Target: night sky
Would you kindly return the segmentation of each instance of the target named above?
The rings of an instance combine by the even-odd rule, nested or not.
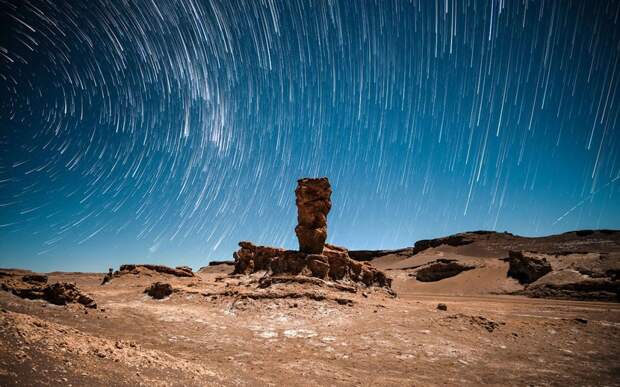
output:
[[[296,248],[294,190],[298,177],[328,176],[334,189],[327,241],[354,249],[409,247],[417,240],[469,230],[488,229],[533,236],[587,228],[620,228],[620,1],[436,0],[393,1],[211,0],[92,0],[86,1],[0,0],[0,266],[50,270],[102,270],[127,262],[152,262],[199,267],[214,259],[230,259],[240,240]]]

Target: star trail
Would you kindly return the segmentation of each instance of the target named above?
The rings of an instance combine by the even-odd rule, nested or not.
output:
[[[534,236],[585,228],[620,228],[620,146],[619,115],[620,1],[443,0],[425,1],[183,0],[90,1],[0,0],[0,247],[0,265],[39,269],[101,270],[127,262],[155,262],[203,266],[211,259],[229,259],[239,240],[296,248],[294,190],[298,177],[328,175],[334,190],[327,241],[351,248],[394,248],[412,245],[416,240],[469,230],[488,229]]]

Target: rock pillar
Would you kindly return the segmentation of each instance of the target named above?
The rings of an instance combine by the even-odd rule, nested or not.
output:
[[[331,208],[331,187],[327,177],[322,178],[306,178],[298,180],[298,185],[295,191],[296,197],[296,203],[298,211],[298,224],[295,229],[296,234],[299,242],[299,251],[309,254],[322,254],[327,234],[327,216]]]

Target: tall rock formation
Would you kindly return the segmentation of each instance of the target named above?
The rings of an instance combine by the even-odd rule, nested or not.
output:
[[[295,191],[296,197],[296,203],[298,211],[298,224],[295,229],[296,234],[299,242],[299,250],[304,253],[311,254],[321,254],[324,248],[327,235],[327,216],[331,208],[331,187],[327,177],[320,178],[306,178],[298,180],[298,185]]]
[[[339,282],[344,284],[382,287],[391,294],[395,294],[391,288],[391,279],[368,262],[359,262],[350,258],[347,249],[333,245],[325,244],[327,233],[327,216],[331,208],[331,188],[327,178],[306,178],[298,180],[298,185],[296,191],[296,202],[298,210],[298,224],[295,229],[299,242],[299,250],[288,250],[281,248],[265,246],[257,246],[245,240],[239,243],[240,249],[234,253],[234,275],[264,272],[263,278],[278,276],[313,277],[325,281]]]

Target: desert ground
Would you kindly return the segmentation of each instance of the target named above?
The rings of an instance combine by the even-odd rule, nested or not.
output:
[[[42,279],[25,270],[2,269],[0,299],[0,385],[40,385],[93,386],[103,385],[208,386],[344,385],[419,386],[449,385],[590,386],[620,386],[620,305],[617,301],[620,232],[590,231],[541,238],[524,238],[502,233],[470,233],[429,241],[422,241],[409,248],[386,251],[349,251],[350,257],[383,272],[392,279],[391,287],[368,286],[350,281],[334,281],[301,275],[275,275],[260,270],[245,274],[235,273],[236,261],[210,265],[197,271],[135,265],[121,268],[104,280],[104,273],[49,273]],[[515,252],[550,265],[547,273],[526,283],[508,275]],[[43,289],[57,282],[77,285],[73,290],[86,297],[50,298]],[[454,262],[466,268],[454,270]]]

